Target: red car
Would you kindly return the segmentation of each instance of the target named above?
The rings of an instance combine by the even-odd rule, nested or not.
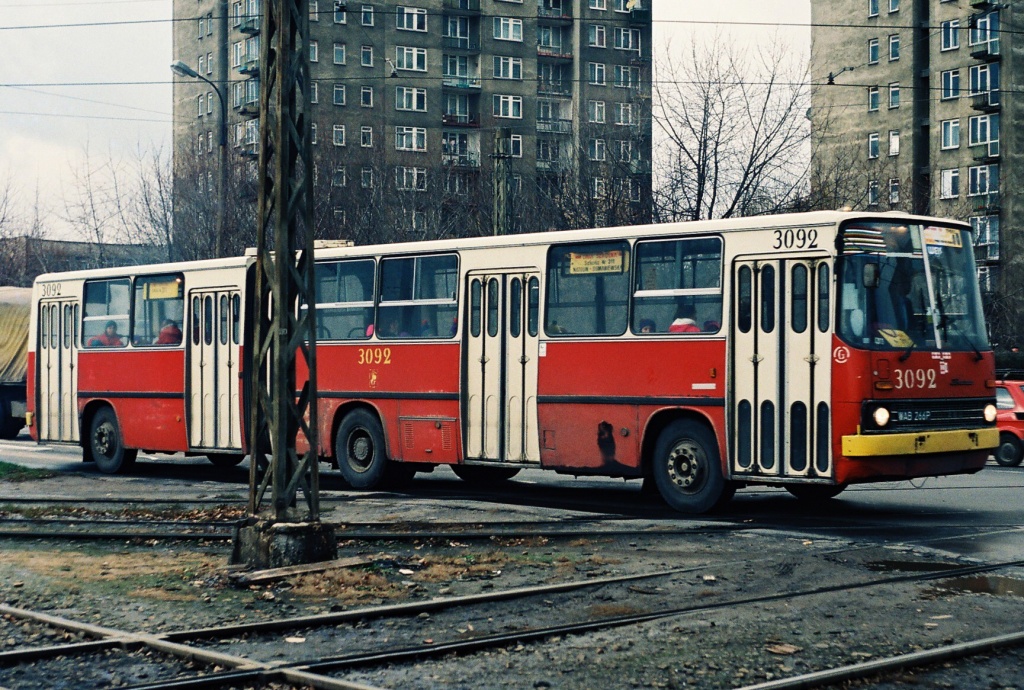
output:
[[[996,462],[1002,466],[1011,467],[1019,465],[1024,457],[1024,380],[1002,380],[997,382],[996,391],[997,411],[997,425],[1000,432],[1000,444],[995,453]]]

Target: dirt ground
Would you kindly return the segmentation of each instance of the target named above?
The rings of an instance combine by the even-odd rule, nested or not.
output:
[[[268,661],[311,660],[355,652],[441,642],[609,616],[703,607],[645,623],[508,645],[477,653],[337,672],[337,677],[383,688],[735,688],[817,670],[1022,630],[1024,569],[1009,569],[965,581],[909,579],[922,570],[970,564],[928,546],[818,537],[794,531],[747,529],[709,530],[697,520],[688,534],[656,534],[647,520],[617,520],[611,527],[636,530],[635,534],[586,534],[602,525],[591,523],[564,537],[526,535],[499,539],[440,539],[340,542],[339,558],[360,556],[364,565],[292,577],[261,585],[237,585],[227,566],[231,542],[127,538],[97,542],[43,538],[0,538],[0,602],[128,631],[162,632],[333,612],[393,603],[459,596],[557,582],[676,570],[659,577],[485,605],[456,607],[410,617],[375,619],[211,642],[219,651]],[[0,668],[0,689],[128,687],[189,672],[189,664],[144,653],[75,658]],[[854,687],[1021,688],[1021,652],[1010,650],[953,664],[856,683]],[[0,618],[0,652],[86,639],[6,616]],[[451,518],[428,500],[407,511],[395,511],[394,497],[367,496],[349,513],[386,523],[434,511],[437,521]],[[71,476],[25,482],[2,490],[28,496],[52,491],[59,479],[61,495],[93,496],[98,487],[110,489],[105,478]],[[223,520],[237,515],[239,502],[192,504],[186,495],[172,510],[196,519]],[[58,515],[61,510],[6,503],[0,490],[0,517]],[[146,507],[124,514],[119,507],[91,503],[75,514],[148,516]],[[848,591],[816,591],[886,578],[907,579]],[[550,513],[544,519],[572,519],[568,513]],[[189,495],[212,495],[202,487]]]

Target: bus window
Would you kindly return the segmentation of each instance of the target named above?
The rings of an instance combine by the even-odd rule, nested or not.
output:
[[[545,319],[545,332],[550,336],[573,335],[623,335],[627,327],[630,256],[629,245],[625,242],[601,243],[553,246],[548,255]]]
[[[479,337],[481,333],[481,315],[482,291],[482,285],[480,279],[474,279],[471,284],[470,291],[470,330],[472,338]]]
[[[372,334],[375,269],[375,262],[372,258],[359,260],[320,262],[315,265],[315,275],[317,340],[360,340],[369,338]]]
[[[214,304],[212,296],[208,295],[204,297],[203,304],[204,319],[203,322],[203,337],[205,345],[211,345],[213,341],[214,323]]]
[[[219,336],[220,344],[226,345],[228,342],[229,311],[229,303],[227,295],[221,295],[219,309]]]
[[[737,296],[737,309],[736,320],[738,329],[743,333],[749,333],[752,326],[752,272],[749,266],[740,266],[738,274]]]
[[[241,312],[240,307],[240,297],[237,293],[232,296],[232,343],[235,345],[240,345]]]
[[[40,310],[40,330],[39,341],[41,344],[42,349],[49,349],[49,330],[50,308],[46,306],[42,306]]]
[[[82,329],[85,347],[93,348],[108,347],[123,347],[127,344],[125,336],[129,333],[130,289],[130,280],[126,278],[119,279],[88,281],[85,285],[85,304]]]
[[[528,303],[527,326],[528,332],[531,337],[535,337],[538,335],[539,319],[539,279],[535,277],[530,277],[528,284]]]
[[[192,299],[192,341],[193,345],[198,345],[200,342],[201,324],[201,298],[195,295]]]
[[[494,337],[498,334],[499,326],[499,311],[498,296],[499,292],[497,278],[491,278],[488,282],[488,304],[487,329],[489,337]]]
[[[765,265],[761,270],[760,276],[761,280],[760,298],[761,300],[761,318],[760,325],[763,332],[770,333],[774,330],[776,305],[775,300],[775,270],[773,266],[769,265]]]
[[[715,333],[720,330],[722,311],[722,241],[718,238],[637,242],[636,247],[637,258],[633,298],[632,331],[637,334],[662,333]]]
[[[817,322],[819,331],[823,333],[827,332],[829,328],[830,311],[829,307],[830,303],[830,272],[828,264],[821,263],[818,268]]]
[[[791,284],[791,320],[793,333],[802,333],[806,330],[808,321],[808,274],[807,267],[803,264],[795,264],[792,269]]]
[[[510,314],[509,333],[511,337],[516,338],[520,336],[522,325],[522,281],[518,278],[513,278],[511,286],[510,305]]]
[[[381,260],[381,288],[376,327],[377,337],[382,339],[401,338],[453,338],[457,330],[458,258],[455,254],[418,257],[388,258]]]
[[[68,304],[64,306],[63,348],[67,349],[71,349],[72,324],[73,314],[71,305]]]
[[[184,282],[182,274],[169,274],[135,278],[134,290],[132,343],[136,346],[178,346],[182,340],[182,327],[184,315]]]

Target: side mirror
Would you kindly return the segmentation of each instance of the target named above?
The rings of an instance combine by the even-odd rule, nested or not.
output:
[[[863,266],[862,281],[863,287],[868,288],[877,288],[880,283],[880,274],[879,265],[876,263],[868,263]]]

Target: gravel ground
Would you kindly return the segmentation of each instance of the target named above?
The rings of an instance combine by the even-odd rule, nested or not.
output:
[[[629,626],[505,645],[488,651],[333,672],[336,677],[384,688],[728,688],[1020,630],[1024,611],[1024,570],[1007,570],[970,580],[892,583],[843,592],[822,592],[781,600],[725,605],[730,602],[905,575],[928,568],[969,564],[940,551],[909,545],[893,547],[772,530],[706,531],[695,521],[691,535],[658,535],[643,531],[653,521],[617,519],[612,527],[638,530],[627,536],[575,536],[463,540],[457,538],[414,541],[342,541],[339,557],[361,556],[366,565],[292,577],[264,585],[239,586],[226,566],[231,544],[157,539],[92,542],[28,539],[0,539],[0,602],[96,625],[153,633],[329,613],[379,605],[490,592],[533,585],[681,569],[689,570],[654,578],[397,618],[372,618],[201,643],[219,652],[268,662],[310,661],[358,652],[451,641],[603,617],[695,607],[703,609]],[[18,665],[0,663],[0,688],[115,688],[197,673],[188,663],[144,651],[113,651],[100,655],[65,657]],[[854,683],[847,687],[1020,688],[1021,651],[1010,650],[958,663]],[[87,640],[88,638],[0,616],[0,652]],[[382,527],[408,518],[387,497],[375,496],[357,503],[360,520],[377,518]],[[191,519],[224,519],[229,508],[212,504],[189,507]],[[430,517],[430,501],[418,501],[415,516]],[[544,518],[568,520],[580,516],[551,510]],[[29,483],[18,490],[36,495],[48,489]],[[74,478],[65,478],[64,495],[75,495]],[[468,508],[494,515],[494,505]],[[451,515],[437,511],[434,520],[451,520]]]

